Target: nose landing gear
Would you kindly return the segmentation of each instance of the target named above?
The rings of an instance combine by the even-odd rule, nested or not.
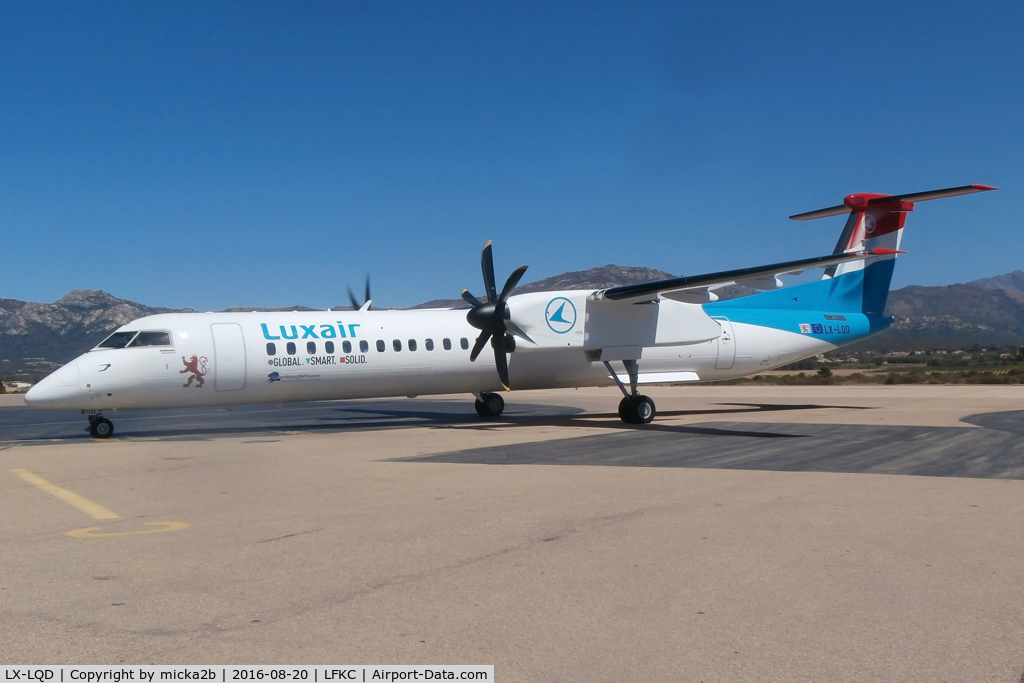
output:
[[[86,430],[95,438],[106,439],[110,437],[114,432],[114,428],[113,424],[110,420],[105,418],[100,415],[88,415],[89,425]]]
[[[498,393],[482,392],[475,402],[475,408],[478,414],[482,417],[496,417],[500,416],[504,409],[504,400]]]

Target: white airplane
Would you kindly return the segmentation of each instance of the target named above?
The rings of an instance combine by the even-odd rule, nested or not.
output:
[[[474,394],[476,411],[483,417],[498,417],[505,406],[499,391],[617,385],[623,394],[618,413],[626,423],[648,423],[655,417],[655,402],[638,392],[639,385],[722,380],[741,377],[826,352],[882,331],[892,322],[883,312],[907,213],[915,202],[997,189],[980,184],[904,195],[851,194],[838,206],[793,216],[798,221],[850,213],[833,254],[782,263],[596,290],[554,291],[512,295],[527,266],[514,270],[499,293],[496,288],[490,241],[482,251],[485,302],[463,290],[471,309],[370,310],[370,300],[354,311],[251,313],[178,313],[144,317],[123,326],[93,348],[40,381],[24,397],[31,407],[79,410],[88,417],[90,434],[108,439],[115,430],[105,411],[462,393]],[[813,267],[825,267],[823,279],[783,289],[779,277]],[[763,291],[743,298],[719,301],[714,289],[737,283]],[[475,362],[489,340],[494,352],[494,365]]]

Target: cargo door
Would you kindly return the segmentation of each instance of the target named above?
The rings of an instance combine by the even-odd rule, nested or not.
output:
[[[246,362],[244,340],[241,326],[233,323],[211,325],[214,347],[214,362],[215,390],[220,391],[236,391],[244,389],[246,381]]]
[[[732,325],[728,319],[722,318],[714,318],[721,326],[721,332],[718,338],[718,352],[716,364],[716,369],[729,369],[733,367],[736,352],[735,347],[735,342]]]

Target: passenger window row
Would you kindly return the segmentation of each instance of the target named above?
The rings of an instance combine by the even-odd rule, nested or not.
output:
[[[334,341],[325,341],[323,351],[327,354],[335,354],[336,348]],[[268,342],[266,346],[267,356],[277,356],[277,345],[273,342]],[[317,354],[317,346],[316,342],[311,341],[306,343],[306,354],[311,355]],[[294,355],[298,352],[295,342],[288,342],[285,346],[285,350],[288,355]],[[342,353],[349,354],[354,350],[351,341],[346,340],[342,342]],[[418,342],[414,339],[409,339],[406,344],[409,351],[418,351]],[[359,340],[359,349],[361,353],[369,353],[369,343],[365,340]],[[393,351],[400,352],[404,348],[401,340],[395,339],[392,343]],[[376,348],[377,352],[385,352],[386,344],[384,340],[376,340]],[[434,351],[434,341],[427,338],[424,342],[425,351]],[[441,342],[445,351],[452,349],[452,340],[445,337]],[[469,350],[469,340],[462,337],[459,341],[461,349]]]

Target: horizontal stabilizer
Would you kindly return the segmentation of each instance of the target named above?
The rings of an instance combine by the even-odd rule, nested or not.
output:
[[[930,191],[897,195],[850,195],[845,199],[844,204],[790,216],[791,220],[804,221],[850,213],[855,209],[864,210],[867,206],[893,202],[912,203],[916,202],[950,197],[999,189],[991,186],[977,184]]]
[[[877,198],[869,201],[870,204],[875,204],[892,201],[915,202],[944,198],[980,192],[995,190],[999,188],[985,185],[969,185],[952,188],[915,193],[912,193],[883,198]]]
[[[839,215],[848,214],[853,210],[849,207],[844,205],[840,205],[818,210],[790,216],[790,220],[803,221],[829,217]]]

